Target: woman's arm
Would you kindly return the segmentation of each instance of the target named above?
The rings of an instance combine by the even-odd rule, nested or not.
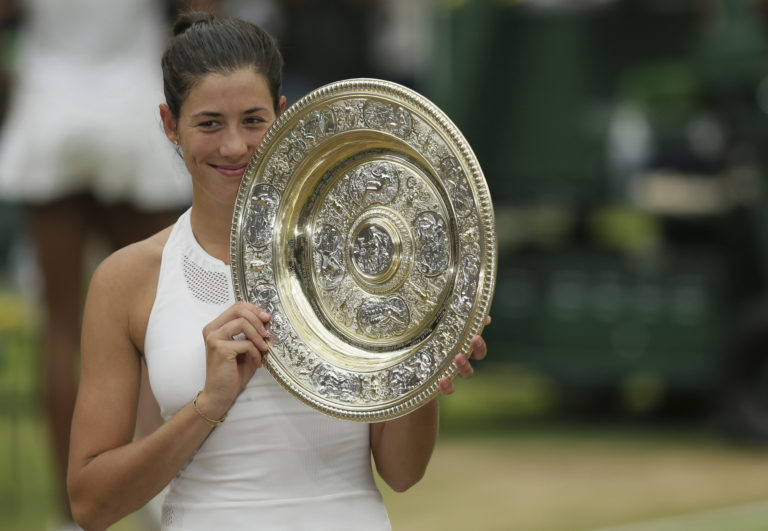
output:
[[[86,529],[102,529],[142,506],[163,488],[206,437],[211,429],[197,415],[190,405],[186,407],[168,423],[149,436],[133,443],[140,378],[140,356],[131,336],[131,317],[137,315],[136,307],[146,282],[140,278],[147,270],[142,266],[144,254],[134,247],[120,251],[106,260],[95,272],[87,295],[82,332],[81,375],[73,422],[68,475],[68,488],[74,517]]]
[[[73,516],[87,530],[101,530],[141,507],[164,488],[204,441],[213,428],[195,411],[191,401],[154,432],[133,442],[140,377],[139,349],[154,294],[158,268],[146,268],[147,253],[139,252],[140,247],[131,246],[111,256],[95,271],[87,298],[83,322],[81,378],[73,422],[68,479],[68,486]],[[256,345],[266,351],[263,336],[267,334],[260,317],[247,305],[239,304],[231,307],[204,329],[201,339],[205,338],[207,371],[205,389],[198,397],[198,407],[208,418],[221,418],[262,360]],[[234,341],[231,336],[243,330],[249,339]]]
[[[371,449],[378,473],[385,482],[395,491],[402,492],[414,485],[423,477],[432,454],[438,433],[439,408],[438,400],[434,399],[411,413],[400,418],[371,425]],[[458,373],[462,378],[470,378],[474,371],[466,355],[457,355],[455,359]],[[471,342],[472,350],[471,359],[483,359],[487,352],[486,344],[481,336],[474,336]],[[453,381],[444,377],[439,383],[441,393],[450,395],[454,390]]]

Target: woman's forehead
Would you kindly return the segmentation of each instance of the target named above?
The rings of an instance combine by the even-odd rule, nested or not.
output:
[[[273,109],[272,98],[266,77],[250,68],[242,68],[231,72],[216,72],[207,74],[192,86],[182,107],[188,112],[196,113],[209,108],[214,112],[218,109],[226,109],[234,107],[245,109],[260,108]]]

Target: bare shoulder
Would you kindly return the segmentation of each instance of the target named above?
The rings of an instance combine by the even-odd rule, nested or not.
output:
[[[138,349],[143,351],[143,339],[147,321],[154,301],[164,247],[173,227],[169,227],[146,239],[127,246],[118,250],[106,258],[96,269],[92,277],[88,294],[89,301],[96,305],[100,300],[108,304],[98,305],[108,310],[109,317],[121,323]]]
[[[117,295],[122,292],[129,294],[146,283],[151,282],[152,272],[159,272],[163,249],[170,233],[170,227],[144,240],[132,244],[118,250],[109,256],[99,265],[94,273],[91,283],[97,287],[103,284],[107,284],[112,292]]]

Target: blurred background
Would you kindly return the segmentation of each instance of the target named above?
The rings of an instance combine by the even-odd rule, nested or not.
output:
[[[254,20],[278,37],[287,62],[284,88],[290,104],[315,87],[344,78],[370,76],[401,82],[430,98],[455,122],[477,154],[494,201],[499,242],[499,272],[492,312],[493,322],[484,332],[490,352],[472,380],[457,383],[457,393],[442,399],[442,435],[426,478],[410,492],[397,495],[381,486],[395,530],[461,529],[510,530],[768,529],[768,326],[768,0],[223,0],[209,3],[220,12]],[[53,472],[39,402],[40,288],[23,207],[0,197],[0,528],[28,530],[47,529],[56,518]],[[4,2],[0,35],[3,102],[12,89],[18,37],[28,19],[22,2]],[[152,529],[151,516],[135,515],[114,527],[123,530]],[[168,23],[180,4],[167,2]]]

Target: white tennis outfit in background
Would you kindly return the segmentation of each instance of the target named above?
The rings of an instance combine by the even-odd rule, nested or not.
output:
[[[389,531],[391,526],[371,469],[368,424],[331,418],[300,402],[281,387],[265,369],[260,368],[228,412],[226,422],[216,427],[196,453],[171,482],[163,509],[163,529],[193,531],[227,530],[354,531]],[[207,254],[196,241],[191,228],[189,210],[178,219],[164,248],[156,298],[149,320],[145,342],[145,351],[152,388],[166,420],[187,404],[204,385],[206,360],[201,329],[234,302],[229,266]]]
[[[0,195],[3,199],[36,203],[49,201],[80,192],[89,192],[104,203],[124,201],[146,210],[175,208],[190,204],[191,184],[182,162],[163,133],[157,106],[164,101],[160,59],[170,33],[162,2],[155,0],[24,0],[26,18],[19,40],[16,73],[9,109],[0,136]]]

